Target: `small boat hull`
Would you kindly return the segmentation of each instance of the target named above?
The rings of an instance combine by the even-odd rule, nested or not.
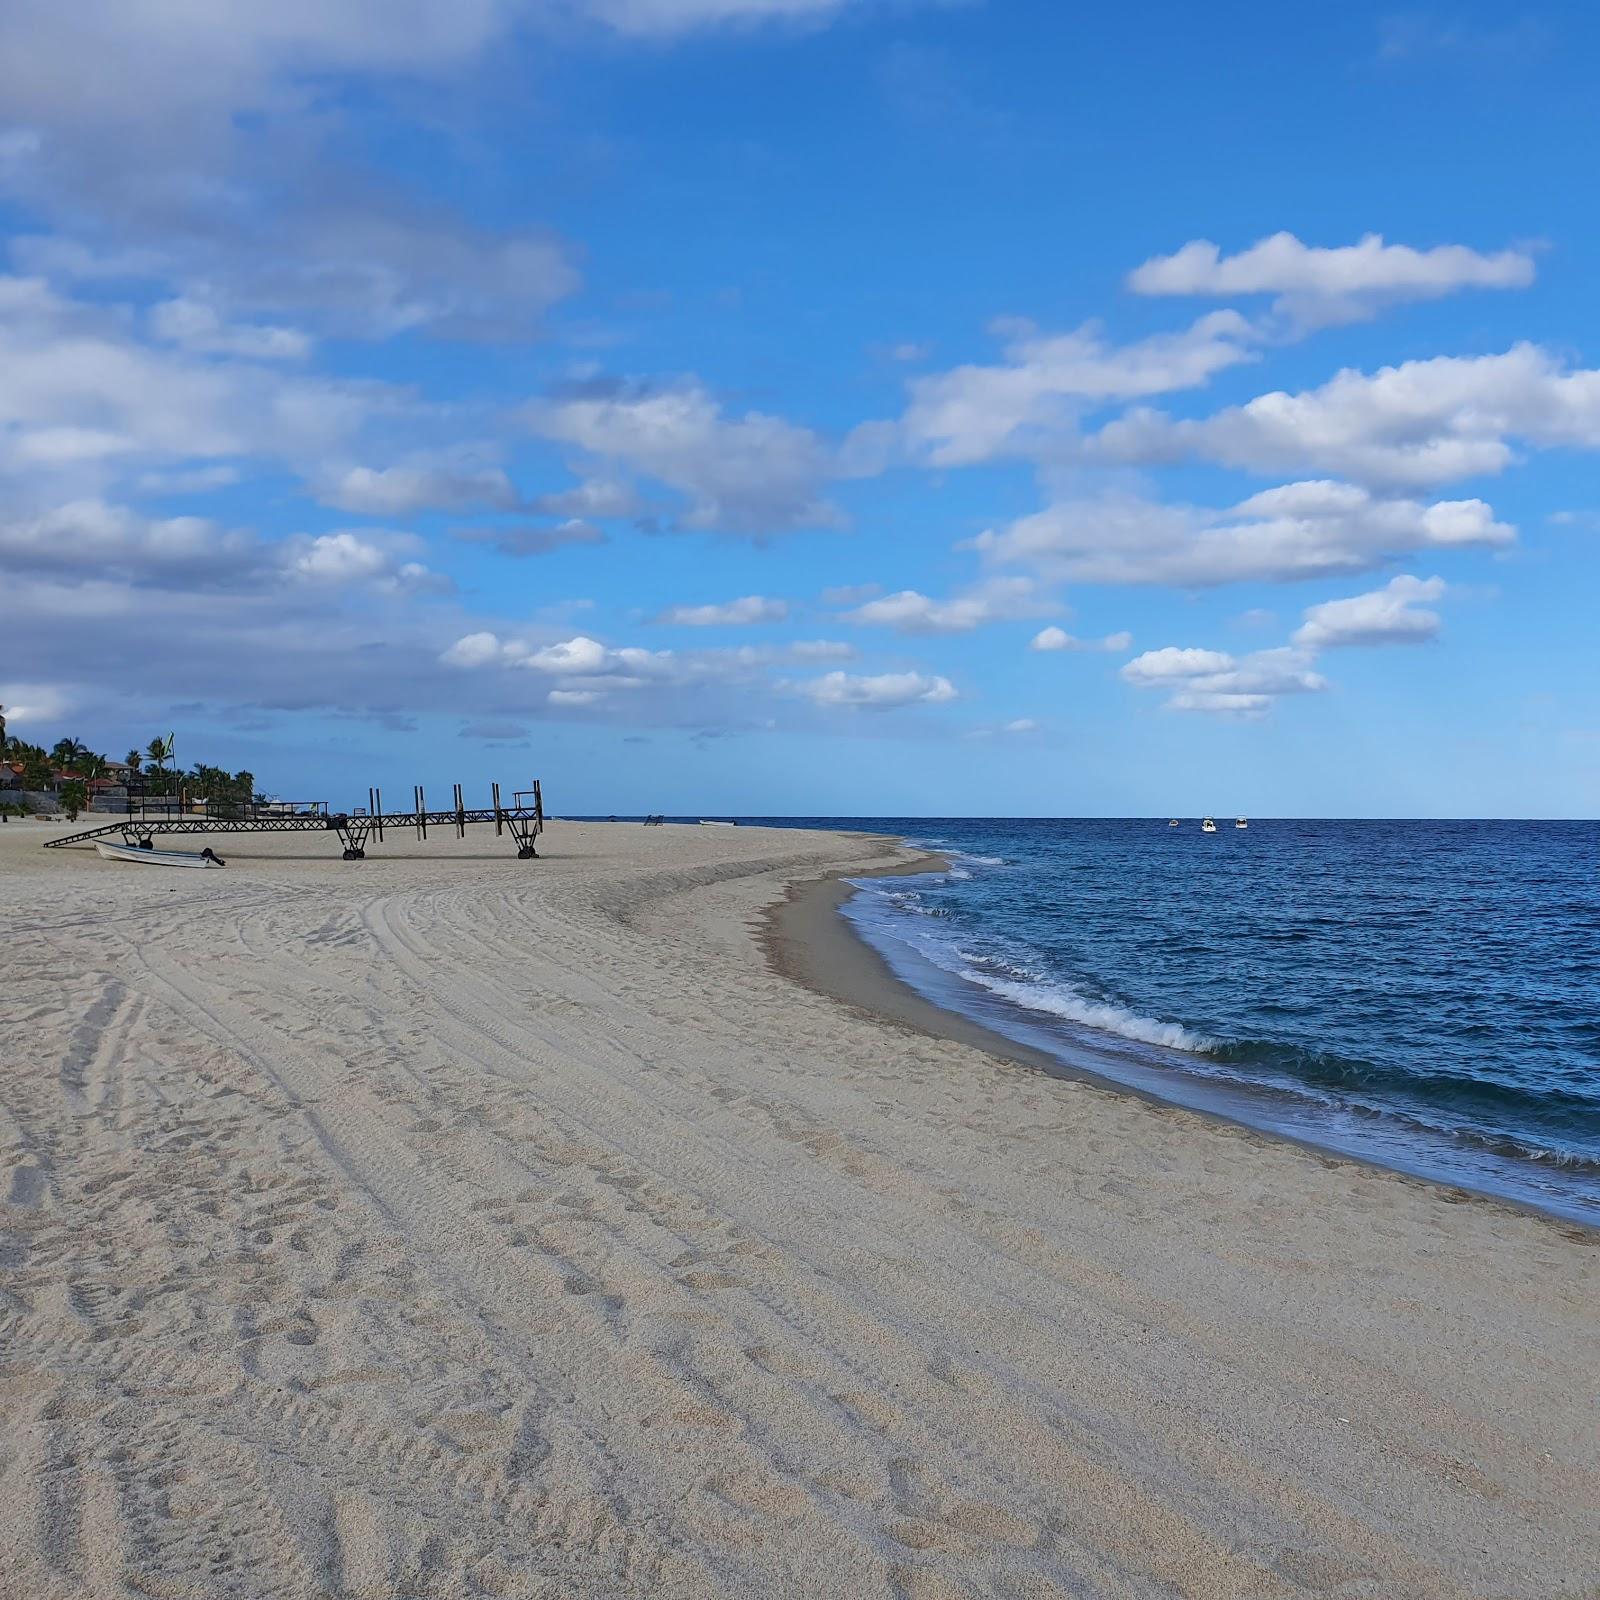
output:
[[[225,865],[219,858],[206,854],[148,849],[96,840],[96,849],[101,857],[108,860],[133,862],[139,864],[183,868],[210,868]]]

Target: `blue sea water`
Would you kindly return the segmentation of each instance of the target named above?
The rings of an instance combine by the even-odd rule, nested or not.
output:
[[[945,853],[950,869],[913,878],[864,879],[844,914],[899,976],[930,999],[1083,1070],[1351,1155],[1501,1195],[1600,1226],[1600,822],[1254,820],[1242,831],[1227,817],[1207,836],[1197,820],[1011,820],[855,818],[761,820],[892,833]]]

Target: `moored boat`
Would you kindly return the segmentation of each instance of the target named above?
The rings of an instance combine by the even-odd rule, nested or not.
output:
[[[1201,827],[1201,831],[1205,833],[1216,833],[1218,830],[1215,821],[1212,817],[1208,816],[1203,819]]]

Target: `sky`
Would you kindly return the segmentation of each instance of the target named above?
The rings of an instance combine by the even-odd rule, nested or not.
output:
[[[557,814],[1586,816],[1600,813],[1600,325],[1600,200],[1593,91],[1600,16],[1591,6],[1064,6],[1039,0],[173,0],[11,0],[0,12],[0,702],[22,738],[80,737],[113,755],[176,730],[179,760],[251,769],[265,792],[350,806],[380,787],[543,783]]]

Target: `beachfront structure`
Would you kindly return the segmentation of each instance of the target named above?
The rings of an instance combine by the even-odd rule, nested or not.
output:
[[[386,828],[414,828],[419,839],[426,840],[428,827],[454,827],[461,838],[467,826],[493,822],[497,836],[509,832],[516,845],[519,861],[538,857],[535,842],[545,827],[541,783],[535,778],[530,789],[514,792],[511,806],[503,805],[500,784],[493,783],[490,808],[466,808],[460,783],[453,785],[454,808],[429,812],[422,786],[413,786],[414,809],[409,812],[383,812],[381,790],[370,788],[368,808],[331,814],[326,802],[270,802],[230,808],[224,816],[197,815],[176,806],[155,811],[142,807],[137,815],[130,811],[122,820],[44,842],[44,848],[51,849],[89,843],[118,832],[129,846],[149,848],[155,834],[194,834],[332,831],[341,839],[344,861],[364,860],[366,844],[375,837],[382,843]]]

